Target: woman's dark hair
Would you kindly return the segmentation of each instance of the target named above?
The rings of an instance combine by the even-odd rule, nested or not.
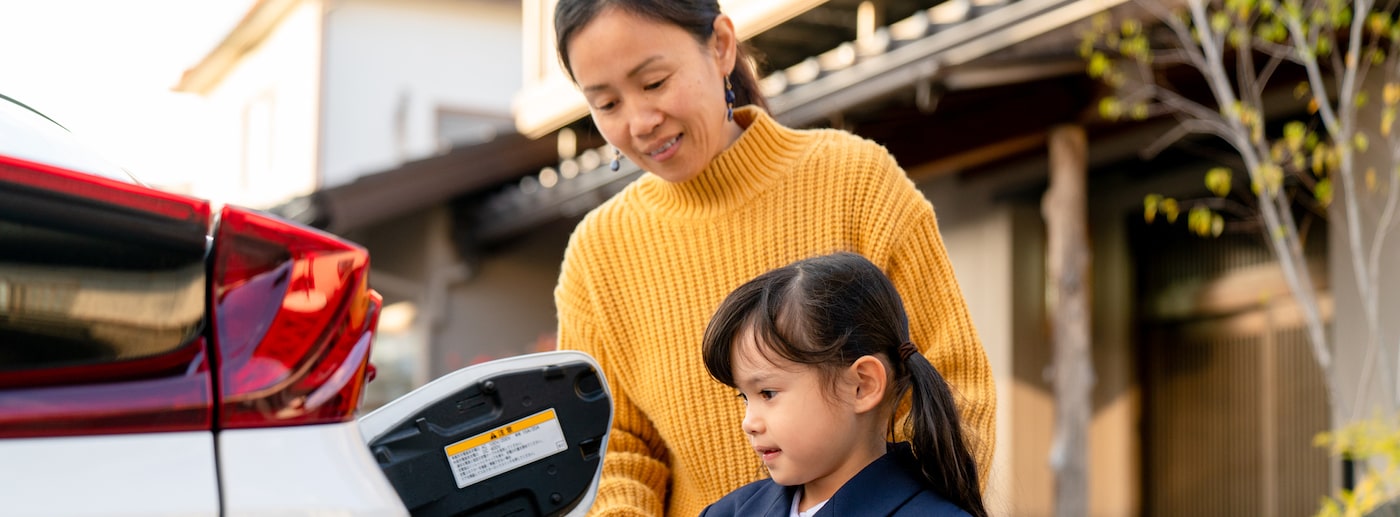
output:
[[[720,305],[703,334],[703,357],[710,376],[733,388],[733,349],[738,338],[750,331],[765,357],[777,357],[816,368],[830,387],[838,374],[862,356],[873,356],[892,364],[893,382],[884,400],[892,409],[912,390],[912,402],[905,429],[919,464],[922,479],[932,490],[977,517],[987,515],[980,491],[976,464],[967,446],[951,389],[930,362],[920,353],[900,354],[901,347],[910,347],[907,315],[895,286],[879,268],[861,255],[844,252],[804,259],[763,274],[737,288]]]
[[[568,52],[571,41],[575,34],[608,8],[616,8],[634,15],[677,26],[688,32],[702,45],[708,42],[714,31],[714,20],[721,13],[717,0],[560,0],[555,8],[556,49],[566,73],[574,79]],[[761,93],[755,72],[750,65],[748,59],[750,52],[741,42],[737,47],[735,66],[729,77],[735,96],[734,106],[753,104],[767,111],[767,102]]]

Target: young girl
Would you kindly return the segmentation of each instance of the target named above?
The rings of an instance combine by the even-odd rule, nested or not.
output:
[[[746,406],[742,428],[771,477],[742,487],[706,508],[704,516],[906,516],[986,516],[975,463],[965,441],[952,393],[940,374],[909,340],[908,320],[897,290],[881,270],[859,254],[841,253],[806,259],[766,273],[737,288],[721,304],[704,333],[703,358],[711,376],[738,391]],[[910,442],[886,443],[893,434],[895,409],[911,390],[912,400],[905,431]]]

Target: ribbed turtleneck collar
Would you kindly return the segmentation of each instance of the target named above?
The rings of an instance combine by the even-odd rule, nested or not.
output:
[[[638,193],[647,208],[675,217],[703,217],[718,214],[742,204],[764,190],[787,171],[806,146],[812,134],[789,129],[779,124],[757,106],[746,106],[734,110],[734,119],[744,130],[738,139],[692,179],[679,183],[672,183],[649,173],[639,178]]]

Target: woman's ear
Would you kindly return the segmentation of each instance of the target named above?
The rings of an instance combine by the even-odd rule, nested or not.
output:
[[[884,362],[873,356],[868,355],[858,358],[848,369],[848,373],[855,384],[856,389],[853,404],[857,413],[864,413],[879,408],[883,402],[888,382],[887,369]]]
[[[731,18],[723,13],[715,17],[711,43],[711,49],[715,59],[717,67],[726,77],[734,70],[737,53],[737,35]]]

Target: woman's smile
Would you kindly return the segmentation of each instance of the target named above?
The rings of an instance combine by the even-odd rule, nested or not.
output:
[[[679,134],[674,137],[664,142],[658,147],[647,153],[650,159],[660,162],[668,159],[675,155],[678,150],[677,145],[685,134]]]

